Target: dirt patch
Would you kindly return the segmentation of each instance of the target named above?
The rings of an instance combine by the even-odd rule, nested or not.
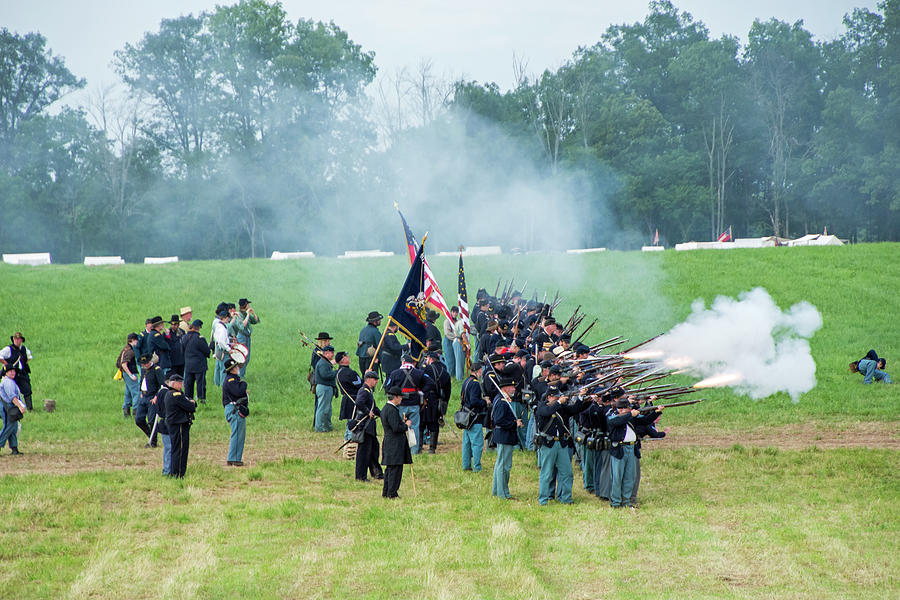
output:
[[[807,424],[729,431],[705,426],[675,427],[665,439],[645,440],[646,445],[656,450],[696,447],[729,448],[735,445],[797,450],[813,447],[824,449],[861,448],[900,450],[900,422],[874,422],[870,423],[851,423],[838,427]],[[72,447],[68,445],[22,441],[23,455],[11,457],[5,448],[0,457],[0,474],[60,474],[127,469],[161,469],[162,448],[143,448],[143,440],[136,439],[133,444],[109,448]],[[244,470],[258,464],[287,459],[338,461],[344,459],[334,451],[343,441],[338,433],[319,435],[306,432],[289,435],[258,434],[250,431],[244,451]],[[223,468],[235,468],[226,466],[227,438],[219,442],[191,441],[188,469],[199,464],[217,465]],[[443,429],[438,454],[459,453],[460,438]]]

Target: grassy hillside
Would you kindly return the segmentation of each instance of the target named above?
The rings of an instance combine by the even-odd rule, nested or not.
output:
[[[896,475],[900,463],[897,450],[832,449],[773,450],[744,447],[745,439],[769,429],[788,439],[801,427],[851,429],[859,434],[871,422],[897,439],[899,386],[862,386],[860,376],[848,374],[846,364],[874,347],[894,365],[900,347],[893,324],[900,308],[900,244],[846,247],[583,255],[530,255],[468,258],[466,268],[471,298],[479,286],[493,290],[499,276],[565,297],[558,314],[567,316],[578,305],[600,320],[587,342],[622,334],[636,342],[669,329],[689,315],[692,301],[765,287],[782,309],[804,299],[819,308],[825,324],[811,341],[819,385],[795,403],[784,394],[756,401],[722,390],[708,390],[708,403],[665,414],[673,438],[687,440],[716,429],[731,440],[721,448],[652,448],[645,456],[639,515],[615,513],[577,489],[575,506],[537,507],[537,476],[532,455],[516,453],[511,489],[520,502],[504,503],[490,499],[490,454],[480,475],[459,472],[458,438],[446,429],[440,454],[416,458],[416,497],[406,471],[399,504],[384,504],[377,484],[356,485],[350,464],[334,459],[341,433],[312,434],[312,400],[305,382],[310,350],[299,347],[296,331],[333,333],[337,348],[351,351],[369,310],[388,311],[408,268],[407,259],[197,262],[166,265],[0,267],[0,335],[22,330],[33,353],[34,402],[55,398],[58,411],[27,415],[19,438],[24,457],[1,457],[0,509],[9,518],[0,535],[0,557],[7,566],[0,583],[19,597],[262,597],[592,598],[597,597],[883,597],[900,592],[894,573],[900,565],[900,526],[892,514],[900,498]],[[254,329],[253,358],[247,375],[251,405],[245,469],[225,469],[228,431],[210,374],[210,403],[201,408],[192,431],[192,455],[184,482],[159,477],[159,451],[143,450],[143,435],[121,415],[122,385],[112,381],[114,361],[128,331],[139,331],[148,315],[168,316],[186,304],[209,326],[216,303],[250,297],[262,322]],[[433,257],[431,263],[448,299],[455,299],[456,259]]]

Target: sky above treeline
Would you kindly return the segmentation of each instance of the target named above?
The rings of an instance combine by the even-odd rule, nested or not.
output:
[[[380,76],[391,75],[405,67],[414,68],[423,60],[431,61],[433,73],[451,79],[491,81],[508,90],[514,83],[513,60],[526,60],[528,74],[560,67],[578,46],[594,45],[610,25],[641,21],[649,11],[648,2],[629,0],[560,0],[554,3],[541,0],[283,0],[282,5],[292,22],[301,18],[334,22],[367,51],[374,51]],[[232,4],[226,0],[159,0],[152,1],[84,0],[63,3],[58,0],[0,0],[0,25],[18,33],[41,31],[54,53],[63,57],[73,74],[87,79],[88,88],[66,99],[68,103],[79,104],[86,94],[119,81],[110,65],[114,52],[128,43],[137,43],[146,31],[157,31],[161,19],[213,10],[216,4]],[[843,32],[842,17],[857,7],[876,10],[876,0],[678,0],[673,5],[706,24],[713,38],[727,33],[744,40],[754,19],[767,20],[773,17],[792,23],[798,19],[819,40],[833,39]]]

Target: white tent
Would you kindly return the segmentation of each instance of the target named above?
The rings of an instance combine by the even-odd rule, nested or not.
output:
[[[842,241],[833,235],[812,234],[809,234],[788,242],[788,246],[840,246],[844,245]]]
[[[273,252],[270,258],[272,260],[285,260],[290,259],[313,258],[315,257],[315,253],[307,251],[295,252],[287,252],[273,251]]]
[[[84,259],[84,265],[89,266],[112,265],[117,265],[126,263],[121,256],[86,256]]]
[[[50,253],[26,253],[22,254],[2,254],[3,262],[8,264],[23,265],[31,265],[31,266],[51,264],[51,258]]]

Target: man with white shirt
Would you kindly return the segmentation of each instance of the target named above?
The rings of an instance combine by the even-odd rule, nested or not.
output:
[[[650,425],[664,408],[657,406],[654,412],[643,414],[638,409],[633,409],[627,398],[619,398],[616,403],[616,414],[607,417],[611,447],[610,452],[612,476],[612,484],[610,494],[610,503],[613,508],[620,508],[625,505],[634,508],[632,497],[635,480],[636,461],[635,456],[635,444],[638,438],[635,429],[636,425]]]
[[[31,369],[29,363],[33,358],[31,351],[24,345],[25,339],[22,333],[17,332],[10,338],[11,344],[1,349],[0,350],[0,362],[4,366],[11,365],[16,368],[16,374],[15,381],[21,392],[22,398],[28,411],[32,411],[32,390],[30,378]]]
[[[220,305],[220,309],[217,313],[217,315],[213,322],[212,330],[212,334],[216,364],[214,374],[214,384],[221,387],[225,377],[224,362],[228,355],[231,345],[227,327],[232,318],[227,308]]]

